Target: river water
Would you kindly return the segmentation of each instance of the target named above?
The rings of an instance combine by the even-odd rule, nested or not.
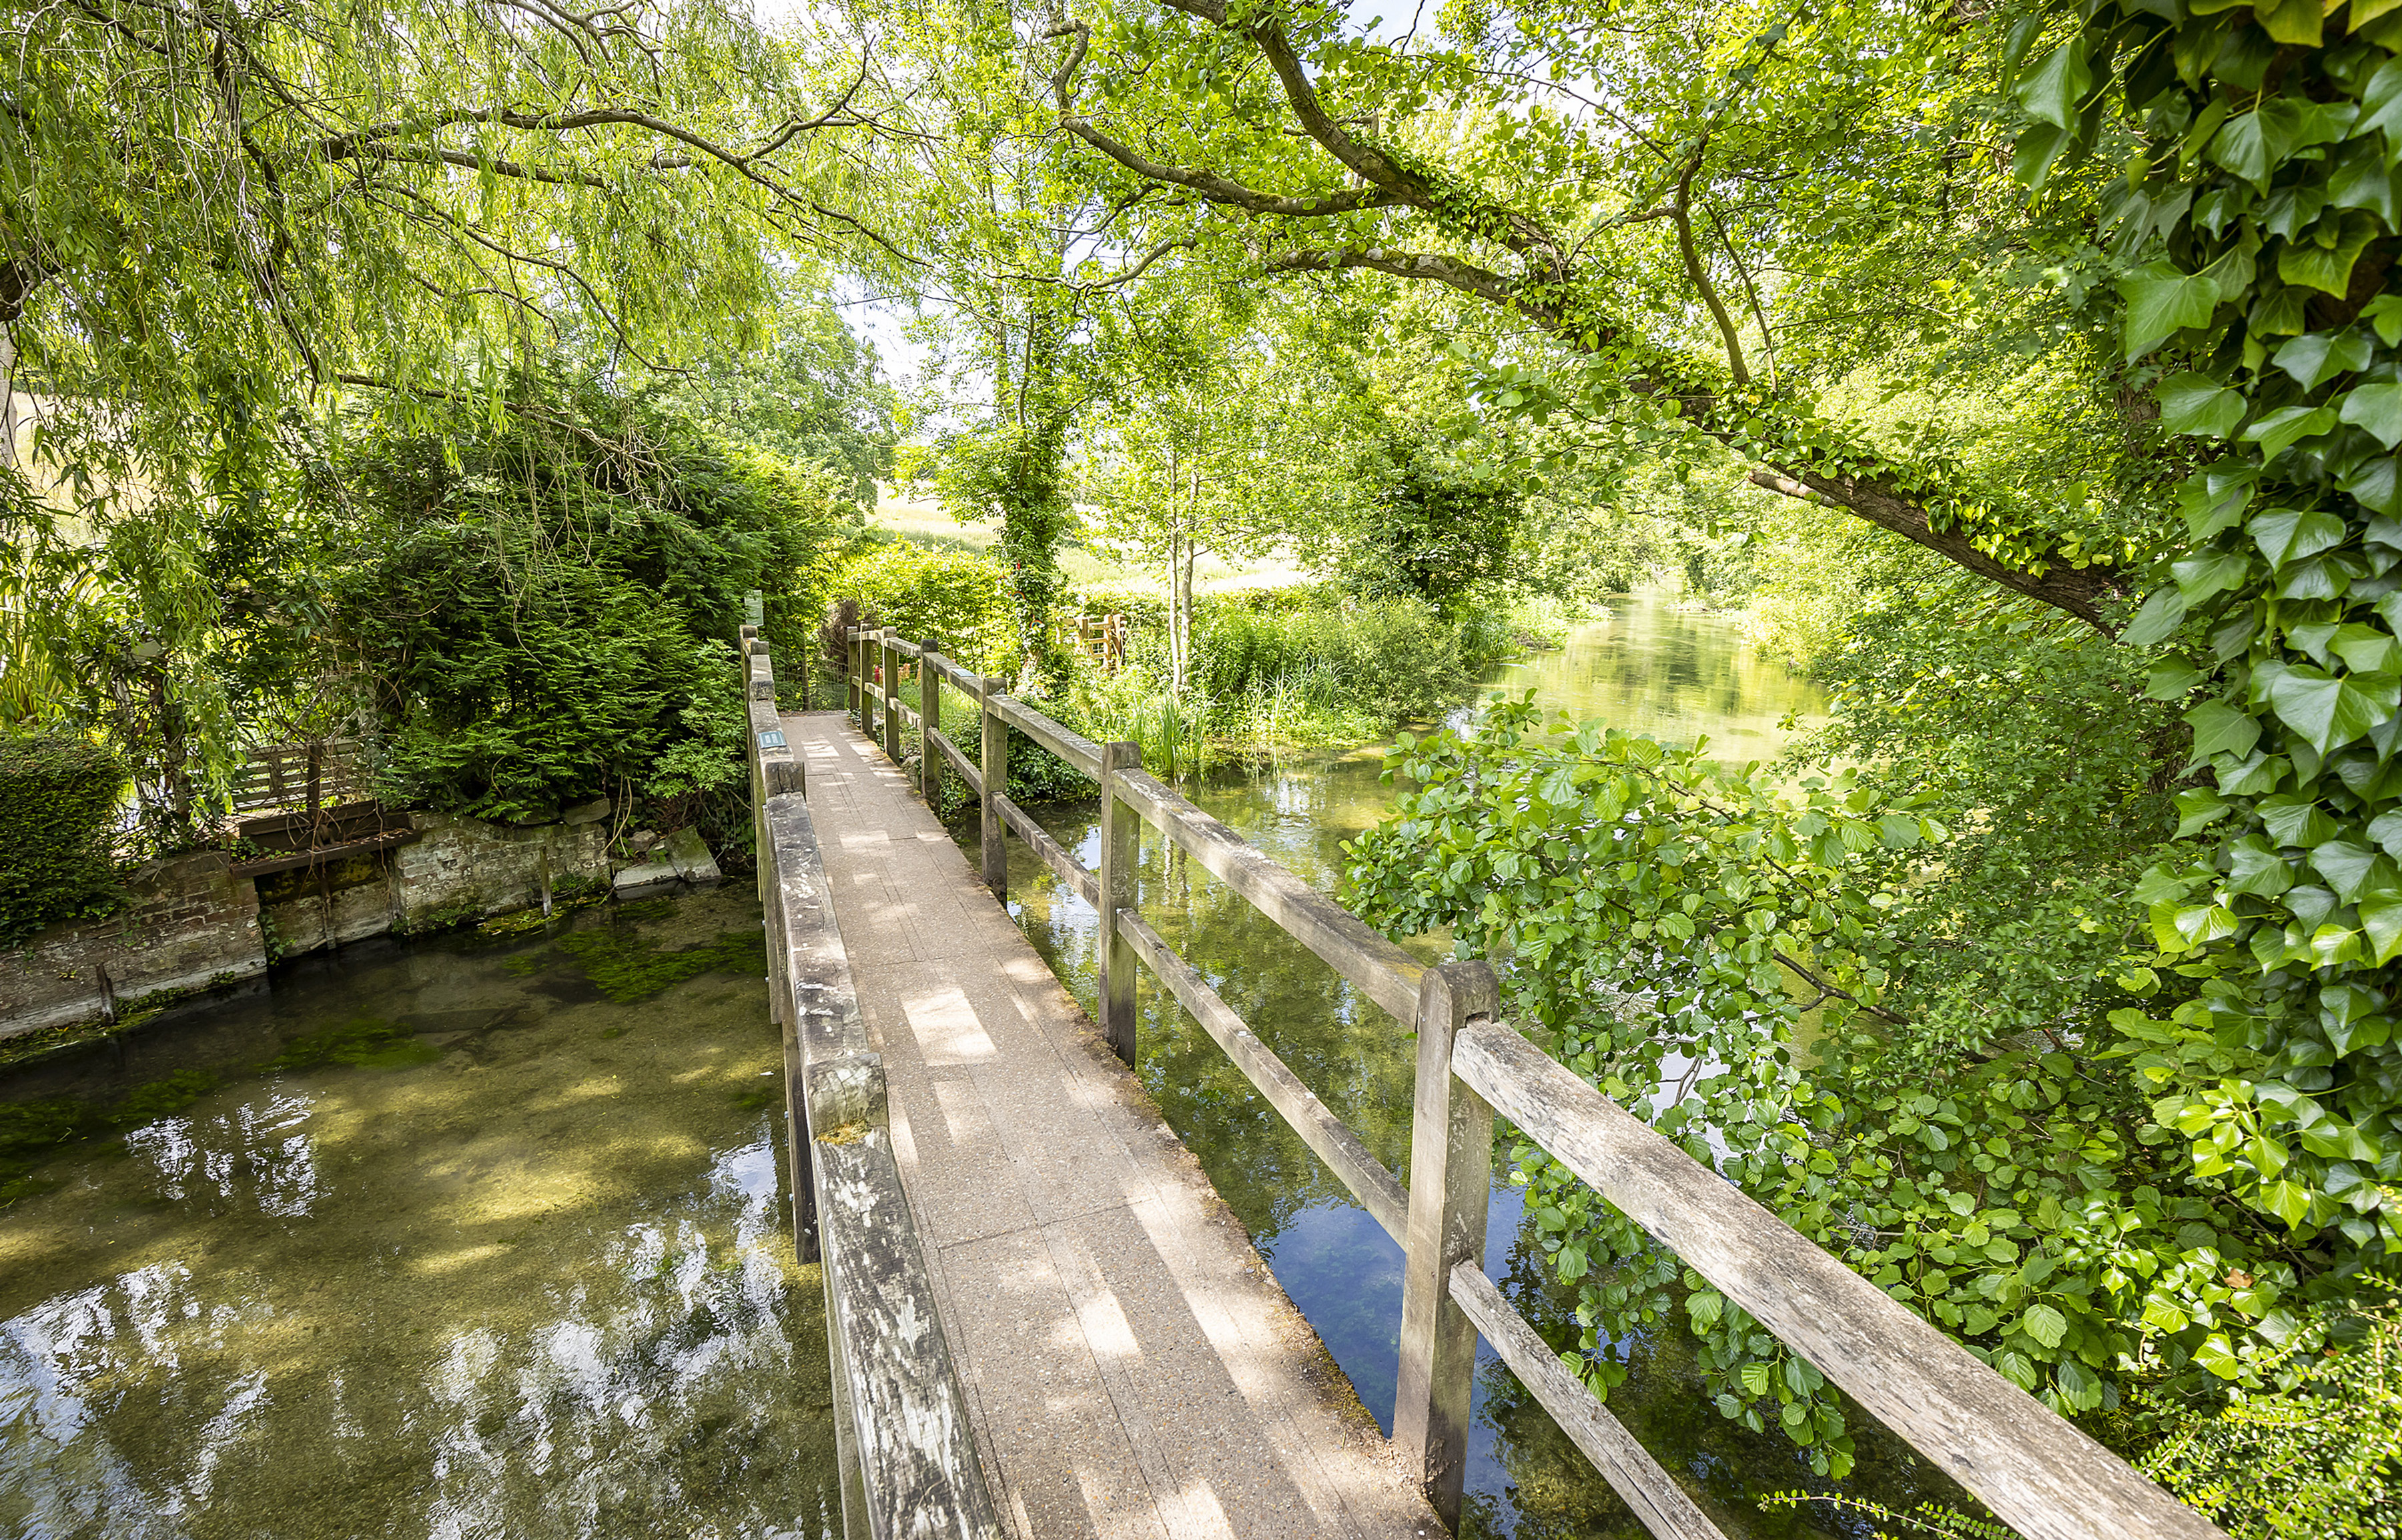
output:
[[[838,1529],[820,1279],[793,1260],[778,1182],[777,1038],[764,1010],[756,901],[738,884],[697,898],[587,910],[542,931],[362,943],[286,968],[247,994],[186,1006],[121,1040],[0,1070],[0,1531],[14,1537],[677,1535],[770,1540]],[[1139,1073],[1374,1414],[1390,1423],[1400,1255],[1191,1022],[1144,986]],[[1413,1047],[1393,1023],[1211,880],[1147,849],[1142,899],[1155,924],[1390,1167],[1406,1174]],[[1706,732],[1721,758],[1764,757],[1820,705],[1808,689],[1747,651],[1729,623],[1644,598],[1490,681],[1578,714],[1684,741]],[[1758,1494],[1817,1484],[1790,1445],[1747,1434],[1709,1409],[1677,1338],[1632,1342],[1634,1376],[1611,1406],[1736,1537],[1844,1532],[1819,1514],[1762,1513]],[[1470,1530],[1526,1540],[1640,1534],[1641,1529],[1504,1369],[1480,1370]],[[1387,805],[1379,754],[1357,752],[1221,775],[1189,790],[1205,807],[1330,891],[1347,839]],[[1094,914],[1013,843],[1013,911],[1069,985],[1091,1003]],[[1529,1259],[1514,1189],[1495,1183],[1488,1271],[1556,1343],[1573,1336],[1565,1303]],[[1934,1494],[1907,1451],[1863,1426],[1861,1490],[1898,1507]],[[1042,816],[1089,864],[1097,859],[1090,808],[1067,804]]]
[[[682,1535],[728,1540],[824,1532],[838,1506],[820,1281],[794,1260],[779,1190],[780,1044],[764,1008],[758,905],[745,884],[692,899],[588,910],[545,934],[365,942],[277,971],[270,988],[184,1009],[105,1049],[54,1055],[0,1077],[14,1159],[0,1214],[0,1533],[18,1538]],[[94,1127],[40,1160],[27,1134],[78,1110]]]

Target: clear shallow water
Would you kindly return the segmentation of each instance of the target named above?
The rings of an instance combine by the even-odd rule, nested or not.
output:
[[[27,1540],[89,1536],[817,1536],[839,1530],[820,1280],[794,1261],[780,1182],[780,1045],[759,984],[758,905],[732,887],[679,902],[588,911],[546,936],[368,942],[277,972],[269,988],[173,1012],[126,1039],[121,1062],[101,1046],[0,1074],[0,1101],[77,1099],[107,1107],[181,1070],[206,1069],[224,1082],[179,1112],[63,1148],[21,1180],[0,1219],[0,1533]]]
[[[1139,985],[1139,1075],[1383,1427],[1391,1427],[1401,1296],[1401,1252],[1174,1002],[1146,978]],[[1407,1179],[1415,1040],[1305,949],[1146,831],[1139,873],[1145,916],[1387,1165]],[[1816,692],[1749,652],[1730,623],[1638,596],[1608,623],[1580,627],[1567,647],[1499,670],[1490,687],[1515,694],[1533,684],[1543,705],[1680,742],[1708,733],[1714,757],[1732,762],[1771,757],[1789,734],[1780,723],[1823,708]],[[1783,1437],[1754,1435],[1719,1416],[1705,1396],[1686,1337],[1672,1333],[1630,1341],[1632,1377],[1609,1405],[1734,1540],[1869,1532],[1819,1510],[1762,1512],[1755,1499],[1778,1491],[1830,1489]],[[1629,1540],[1647,1532],[1490,1351],[1481,1348],[1465,1533],[1525,1540]],[[1335,891],[1343,861],[1340,844],[1378,820],[1390,803],[1379,749],[1216,775],[1184,792],[1321,890]],[[1012,910],[1033,942],[1087,1010],[1094,1009],[1096,913],[1011,841]],[[1488,1210],[1487,1272],[1555,1347],[1575,1343],[1572,1297],[1552,1282],[1501,1162]],[[1855,1414],[1860,1468],[1843,1489],[1905,1510],[1925,1499],[1953,1500],[1951,1486],[1897,1440]],[[1042,819],[1089,869],[1100,856],[1095,807],[1069,804],[1040,809]],[[959,834],[973,850],[973,819]]]

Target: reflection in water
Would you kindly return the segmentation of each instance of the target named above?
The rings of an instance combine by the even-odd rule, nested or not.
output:
[[[45,1190],[0,1214],[0,1533],[20,1536],[818,1536],[838,1527],[820,1282],[794,1262],[780,1197],[774,1089],[781,1054],[754,978],[709,973],[641,1004],[610,1004],[542,939],[498,944],[460,937],[407,947],[372,943],[281,975],[270,994],[190,1011],[135,1038],[126,1066],[29,1066],[53,1096],[78,1072],[94,1096],[202,1061],[229,1083],[181,1115],[51,1162]],[[241,1073],[366,1003],[436,1051],[393,1069],[337,1066],[257,1078]],[[630,928],[595,914],[583,926],[678,947],[759,925],[749,896],[721,891]]]
[[[1139,988],[1140,1077],[1382,1426],[1391,1425],[1401,1297],[1401,1252],[1197,1026],[1146,978]],[[1190,861],[1167,859],[1147,831],[1139,873],[1144,915],[1386,1164],[1407,1180],[1415,1040],[1309,953]],[[1815,692],[1748,653],[1729,623],[1638,598],[1610,626],[1582,628],[1567,649],[1501,671],[1492,683],[1504,691],[1539,685],[1542,704],[1685,742],[1706,731],[1718,758],[1768,758],[1783,742],[1782,719],[1820,709]],[[1782,1437],[1750,1435],[1709,1406],[1686,1337],[1671,1334],[1624,1343],[1633,1374],[1609,1405],[1734,1539],[1812,1534],[1816,1515],[1760,1511],[1755,1498],[1769,1492],[1826,1487]],[[1523,1540],[1643,1536],[1643,1527],[1487,1349],[1480,1357],[1467,1532]],[[1378,751],[1233,772],[1184,789],[1197,803],[1323,891],[1336,887],[1345,841],[1379,819],[1389,802]],[[1096,914],[1012,840],[1012,912],[1060,978],[1092,1010]],[[1490,1196],[1487,1272],[1555,1347],[1574,1344],[1573,1299],[1551,1280],[1505,1170]],[[1847,1488],[1901,1508],[1948,1492],[1906,1448],[1856,1416],[1861,1467]],[[1044,808],[1043,820],[1087,868],[1099,859],[1094,810],[1087,804]],[[1434,942],[1408,942],[1432,959]],[[959,833],[973,846],[973,819]]]
[[[1514,697],[1533,687],[1541,705],[1575,720],[1597,719],[1616,727],[1686,746],[1706,734],[1712,758],[1730,765],[1773,757],[1791,734],[1783,724],[1789,717],[1804,727],[1826,709],[1822,693],[1790,674],[1744,639],[1738,624],[1726,616],[1679,610],[1668,596],[1648,590],[1616,599],[1612,618],[1576,628],[1564,649],[1539,653],[1498,670],[1487,684]]]

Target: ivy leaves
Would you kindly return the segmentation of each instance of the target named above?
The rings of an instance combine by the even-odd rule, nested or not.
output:
[[[2349,10],[2350,34],[2332,34],[2316,7],[2266,0],[2223,11],[2106,3],[2026,73],[2018,89],[2044,145],[2070,126],[2059,109],[2082,63],[2106,59],[2079,111],[2112,99],[2153,147],[2129,169],[2124,257],[2122,338],[2129,361],[2160,356],[2160,426],[2218,453],[2185,488],[2190,544],[2160,560],[2160,583],[2124,636],[2132,645],[2184,644],[2152,674],[2156,697],[2191,695],[2192,763],[2216,784],[2180,796],[2181,834],[2216,833],[2216,848],[2146,879],[2156,938],[2204,994],[2166,1019],[2127,1012],[2122,1031],[2208,1035],[2211,1050],[2141,1061],[2161,1092],[2155,1117],[2190,1137],[2194,1176],[2224,1185],[2301,1239],[2345,1248],[2402,1249],[2387,1198],[2402,1170],[2402,1078],[2390,967],[2402,952],[2402,869],[2382,835],[2401,832],[2402,516],[2402,296],[2385,292],[2401,227],[2402,12]],[[2078,117],[2071,149],[2093,142],[2093,120]]]

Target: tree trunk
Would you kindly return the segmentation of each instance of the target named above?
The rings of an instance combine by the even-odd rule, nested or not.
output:
[[[18,356],[11,325],[0,323],[0,467],[17,463],[16,447],[19,420],[14,399],[14,370]]]
[[[1168,548],[1170,586],[1169,604],[1169,695],[1172,700],[1181,700],[1186,685],[1189,647],[1189,617],[1184,582],[1188,540],[1181,516],[1172,515]]]

